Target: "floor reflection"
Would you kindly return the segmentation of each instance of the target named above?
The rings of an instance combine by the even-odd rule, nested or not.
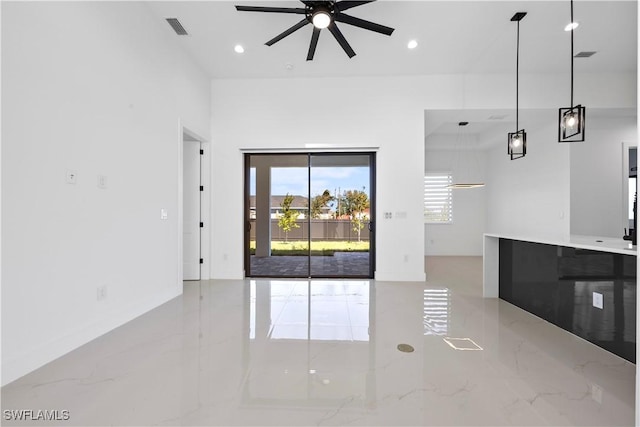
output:
[[[447,335],[448,329],[448,323],[450,304],[450,290],[446,288],[435,289],[424,289],[424,335]]]
[[[250,288],[250,338],[255,340],[258,329],[270,340],[288,339],[293,340],[356,341],[369,341],[370,305],[370,281],[354,281],[345,282],[335,281],[261,281],[251,280],[249,284]]]
[[[243,404],[248,406],[303,407],[332,407],[343,400],[352,396],[351,405],[370,406],[375,405],[376,397],[374,368],[375,318],[370,311],[376,307],[371,281],[304,281],[250,280],[249,284],[249,332],[244,348],[247,374],[242,388]]]

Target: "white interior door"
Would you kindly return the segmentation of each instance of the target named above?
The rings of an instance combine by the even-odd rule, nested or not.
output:
[[[197,141],[184,141],[183,166],[183,237],[183,280],[200,280],[200,143]]]

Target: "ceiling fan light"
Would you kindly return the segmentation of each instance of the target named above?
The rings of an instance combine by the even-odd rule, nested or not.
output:
[[[319,10],[313,14],[312,21],[313,24],[316,28],[321,29],[327,28],[330,25],[332,20],[329,12],[324,10]]]

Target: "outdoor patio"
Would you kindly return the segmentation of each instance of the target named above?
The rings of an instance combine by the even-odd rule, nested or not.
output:
[[[261,257],[251,256],[250,272],[248,272],[248,276],[253,277],[307,277],[310,275],[314,277],[369,277],[369,252],[335,252],[333,256],[311,256],[311,274],[309,274],[309,257],[305,256],[277,256]]]

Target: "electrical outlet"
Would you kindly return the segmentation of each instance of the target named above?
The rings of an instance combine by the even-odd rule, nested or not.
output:
[[[97,288],[97,301],[101,301],[107,298],[107,285],[102,285]]]
[[[409,256],[410,255],[406,254],[404,256],[404,261],[405,263],[409,262]]]
[[[598,309],[603,309],[603,296],[601,293],[593,292],[593,307],[600,308]]]

